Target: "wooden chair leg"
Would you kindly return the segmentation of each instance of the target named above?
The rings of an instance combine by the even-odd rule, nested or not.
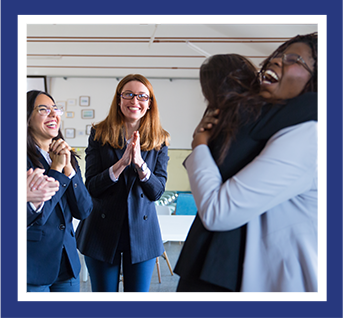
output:
[[[156,257],[157,274],[158,274],[159,283],[161,283],[161,274],[160,270],[159,257]]]
[[[121,258],[120,274],[119,281],[123,282],[122,283],[123,290],[124,292],[124,282],[123,267],[123,259]]]
[[[164,251],[163,255],[166,260],[168,266],[171,274],[173,277],[173,271],[171,265],[169,261],[169,259],[166,252]]]

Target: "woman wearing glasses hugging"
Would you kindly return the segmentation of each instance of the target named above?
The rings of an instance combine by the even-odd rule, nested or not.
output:
[[[27,167],[28,171],[27,236],[27,292],[78,292],[80,288],[79,273],[81,268],[76,245],[75,235],[72,222],[73,217],[77,219],[84,219],[89,215],[92,209],[92,200],[83,182],[78,164],[74,153],[64,139],[60,130],[60,117],[64,112],[57,108],[53,99],[48,93],[34,90],[27,93]]]
[[[175,269],[180,278],[178,292],[228,292],[233,291],[260,292],[317,291],[317,96],[317,57],[317,33],[294,37],[279,47],[262,65],[259,81],[253,68],[243,61],[225,65],[216,63],[219,57],[213,56],[201,66],[200,79],[204,95],[209,104],[207,113],[195,131],[192,144],[193,152],[184,162],[198,210],[197,216],[191,228]]]
[[[76,232],[78,247],[85,258],[90,275],[93,292],[118,292],[121,264],[123,264],[124,292],[148,292],[156,258],[164,253],[164,249],[154,202],[160,198],[164,191],[167,178],[167,174],[169,134],[161,127],[157,105],[152,86],[144,76],[137,74],[131,74],[123,78],[118,85],[108,115],[105,120],[92,127],[86,154],[86,186],[93,199],[94,207],[90,217],[80,223]]]

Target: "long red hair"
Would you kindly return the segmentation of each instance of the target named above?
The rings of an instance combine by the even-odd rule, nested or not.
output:
[[[168,132],[163,129],[160,122],[159,113],[156,100],[151,83],[143,76],[139,74],[129,74],[121,80],[117,86],[111,105],[108,116],[101,122],[92,126],[96,129],[95,140],[101,140],[103,145],[107,143],[113,147],[122,149],[124,146],[124,128],[125,118],[119,106],[122,90],[127,83],[131,81],[139,81],[148,88],[151,101],[149,109],[141,120],[139,129],[141,148],[142,151],[149,151],[153,149],[159,150],[163,144],[168,146],[170,136]]]

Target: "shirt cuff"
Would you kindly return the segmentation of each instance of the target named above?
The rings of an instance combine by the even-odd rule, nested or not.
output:
[[[31,207],[35,213],[40,213],[44,205],[44,201],[37,209],[35,206],[32,202],[29,202],[29,203]]]
[[[68,177],[70,179],[72,179],[76,174],[75,170],[74,169]]]
[[[141,182],[145,182],[148,181],[151,175],[151,171],[148,167],[147,171],[147,175],[142,179],[140,179]]]
[[[109,169],[109,174],[110,178],[113,182],[117,182],[118,180],[115,176],[113,172],[112,166],[113,167],[112,165]]]

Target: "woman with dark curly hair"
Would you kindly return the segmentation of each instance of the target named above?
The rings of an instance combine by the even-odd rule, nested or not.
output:
[[[220,76],[223,65],[216,63],[217,57],[212,57],[201,67],[201,84],[210,108],[194,133],[192,145],[193,151],[184,164],[187,170],[198,213],[189,233],[175,270],[180,276],[178,291],[212,291],[216,292],[243,291],[253,292],[300,291],[317,291],[317,98],[317,33],[292,38],[281,46],[264,62],[258,77],[247,80],[246,62],[240,67],[228,68],[219,85],[211,80],[208,70]]]

